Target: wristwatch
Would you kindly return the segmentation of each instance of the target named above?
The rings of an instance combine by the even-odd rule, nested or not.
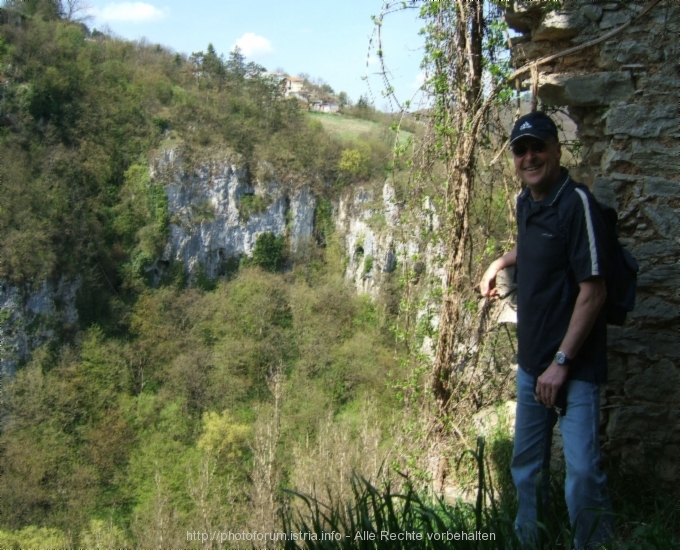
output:
[[[571,361],[564,352],[560,351],[557,351],[555,355],[554,360],[557,365],[564,366],[569,366],[571,363]]]

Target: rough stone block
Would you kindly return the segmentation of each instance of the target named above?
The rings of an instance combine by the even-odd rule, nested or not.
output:
[[[637,405],[635,406],[626,406],[618,408],[611,416],[607,428],[607,435],[612,440],[633,438],[647,440],[660,438],[673,427],[667,425],[667,413],[662,406],[651,406]]]
[[[616,180],[618,182],[634,183],[638,181],[640,177],[636,175],[629,174],[618,172],[612,172],[610,175],[612,179]]]
[[[569,39],[575,36],[586,27],[588,20],[579,12],[551,12],[546,14],[543,20],[537,28],[532,31],[532,40],[537,41],[556,41]]]
[[[609,29],[615,27],[621,26],[627,22],[631,19],[633,15],[630,11],[626,10],[620,10],[616,11],[605,11],[600,22],[600,29]]]
[[[656,320],[670,321],[680,319],[680,306],[656,297],[650,297],[642,300],[637,300],[634,311],[629,314],[631,318],[635,319],[642,318],[648,318]]]
[[[660,286],[677,288],[680,287],[680,263],[666,264],[655,266],[647,270],[640,272],[638,278],[638,286],[641,288],[655,288]]]
[[[638,80],[638,87],[644,90],[646,95],[650,95],[667,94],[671,96],[677,97],[677,91],[680,86],[680,76],[669,69],[672,67],[662,67],[662,71],[651,75],[645,74],[640,76]]]
[[[664,28],[667,33],[671,36],[680,31],[680,6],[671,4],[666,6],[664,9],[660,9],[654,10],[650,13],[652,24],[660,28]]]
[[[677,229],[680,227],[680,211],[667,205],[657,205],[647,204],[642,208],[642,212],[653,224],[659,235],[671,239],[676,237],[678,233]]]
[[[625,363],[621,358],[611,353],[608,356],[608,379],[607,390],[611,390],[612,385],[618,385],[624,381],[625,381],[626,375]]]
[[[658,49],[637,41],[630,40],[626,40],[616,44],[616,62],[625,64],[637,62],[641,63],[658,62],[661,58],[662,52]]]
[[[614,169],[620,169],[619,167],[621,163],[630,163],[632,159],[631,153],[627,151],[621,151],[610,149],[603,154],[601,161],[601,167],[604,172],[609,172]]]
[[[510,47],[513,48],[518,45],[527,43],[531,41],[531,37],[530,33],[526,33],[528,34],[523,34],[518,36],[510,37]]]
[[[628,327],[620,327],[608,326],[608,343],[609,347],[617,352],[628,354],[641,354],[649,357],[658,356],[665,356],[675,358],[680,358],[680,343],[677,337],[677,332],[656,331],[635,329]]]
[[[606,172],[622,169],[622,165],[634,165],[642,173],[653,174],[670,178],[675,177],[680,171],[678,160],[680,156],[680,145],[669,147],[653,139],[632,139],[631,151],[625,150],[621,151],[614,149],[609,149],[602,155],[601,166],[602,170]],[[643,175],[630,174],[637,179],[643,179]]]
[[[602,106],[618,101],[624,101],[631,97],[635,90],[630,73],[624,72],[600,72],[583,75],[549,75],[544,78],[539,88],[539,97],[545,102],[553,105],[586,106]]]
[[[646,196],[661,197],[680,197],[680,181],[676,180],[668,180],[663,178],[653,177],[644,177],[644,192]]]
[[[584,6],[581,10],[584,16],[590,20],[590,21],[597,22],[600,20],[603,14],[603,7],[593,4],[589,4]]]
[[[675,403],[680,397],[680,373],[673,363],[667,359],[663,359],[640,374],[633,377],[626,382],[625,387],[626,394],[631,398],[656,403]]]
[[[517,45],[512,48],[512,60],[518,65],[522,65],[530,60],[552,53],[551,47],[546,47],[546,43],[526,42],[528,43],[522,43]]]
[[[650,241],[642,243],[632,248],[632,253],[636,260],[641,261],[662,257],[668,252],[669,244],[667,240],[658,240],[656,241]]]
[[[597,177],[594,181],[592,192],[599,202],[613,207],[618,209],[618,199],[614,187],[614,180],[607,178]]]
[[[639,104],[629,104],[612,107],[607,114],[605,131],[605,135],[624,134],[641,138],[657,137],[661,134],[669,131],[676,130],[678,126],[677,107],[671,104],[650,106]]]
[[[504,15],[505,20],[509,27],[518,32],[528,32],[537,24],[541,17],[542,13],[542,9],[539,3],[534,2],[532,3],[516,2],[514,10],[506,11]]]

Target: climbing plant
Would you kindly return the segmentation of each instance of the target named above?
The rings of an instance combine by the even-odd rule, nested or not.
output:
[[[507,198],[516,192],[508,164],[499,154],[505,140],[500,111],[508,108],[513,96],[511,72],[507,49],[508,37],[500,5],[479,0],[445,0],[441,1],[384,2],[381,15],[375,18],[376,30],[373,44],[383,65],[384,75],[389,75],[383,55],[380,30],[386,17],[396,10],[417,9],[424,24],[424,57],[422,65],[427,77],[423,89],[429,103],[424,117],[427,132],[412,154],[412,190],[416,196],[424,191],[433,197],[440,223],[436,239],[441,245],[444,269],[438,329],[431,334],[435,342],[429,386],[432,399],[434,429],[429,433],[443,433],[445,420],[455,408],[471,399],[477,408],[485,402],[478,392],[471,391],[471,376],[484,348],[482,338],[487,329],[489,304],[484,303],[479,308],[474,289],[481,258],[485,253],[492,254],[508,239],[508,220],[512,215],[512,202]],[[385,76],[386,89],[403,113],[411,107],[409,102],[400,102],[394,95],[387,76]]]

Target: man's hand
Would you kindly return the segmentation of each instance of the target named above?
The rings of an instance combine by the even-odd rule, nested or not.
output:
[[[517,252],[515,246],[514,248],[499,258],[492,262],[485,272],[480,282],[480,290],[482,295],[486,297],[498,297],[498,290],[496,287],[496,279],[497,273],[501,270],[516,264]]]
[[[498,295],[498,290],[496,287],[496,278],[497,274],[500,269],[498,266],[498,261],[493,261],[484,274],[479,285],[480,287],[481,294],[486,297],[494,297]]]
[[[536,397],[538,401],[547,407],[552,407],[555,405],[558,393],[567,378],[568,372],[568,367],[557,365],[554,360],[549,367],[538,378],[536,386]]]
[[[591,329],[606,298],[606,286],[603,278],[595,278],[584,281],[579,284],[579,292],[566,334],[559,348],[570,357],[575,357],[583,342],[586,338]],[[553,361],[546,371],[538,378],[536,388],[536,397],[538,401],[548,407],[554,407],[558,392],[568,376],[568,367],[558,365]]]

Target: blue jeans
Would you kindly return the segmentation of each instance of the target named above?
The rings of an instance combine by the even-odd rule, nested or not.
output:
[[[600,393],[598,385],[582,381],[568,380],[566,414],[558,418],[562,435],[566,467],[565,497],[574,534],[574,544],[576,548],[593,548],[612,539],[613,529],[613,519],[606,483],[606,475],[600,470],[599,423],[599,411]],[[547,509],[549,493],[549,474],[552,431],[559,415],[534,400],[534,377],[519,368],[517,378],[517,407],[513,459],[511,469],[513,478],[518,494],[518,513],[515,524],[517,535],[525,546],[535,544],[538,539],[537,521],[543,522]]]

